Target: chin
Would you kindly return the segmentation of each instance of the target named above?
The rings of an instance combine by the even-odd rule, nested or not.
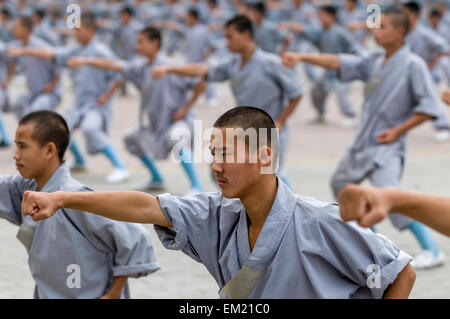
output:
[[[239,198],[238,193],[239,192],[234,192],[226,189],[222,189],[221,191],[223,196],[226,198],[231,199],[235,198]]]

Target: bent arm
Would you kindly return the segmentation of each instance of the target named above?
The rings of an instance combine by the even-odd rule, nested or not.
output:
[[[429,115],[425,114],[417,113],[419,114],[415,114],[402,124],[395,128],[399,131],[400,135],[404,135],[405,134],[410,130],[418,126],[428,120],[432,119],[433,117]]]
[[[412,266],[409,263],[398,275],[395,281],[386,289],[383,299],[407,299],[413,287],[416,278],[416,274]]]

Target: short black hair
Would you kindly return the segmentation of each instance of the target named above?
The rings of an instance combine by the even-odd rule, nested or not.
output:
[[[7,17],[10,18],[12,17],[12,15],[9,9],[5,8],[2,8],[1,13]]]
[[[272,140],[277,139],[278,141],[278,136],[272,136],[273,131],[276,127],[275,123],[271,116],[266,112],[260,108],[252,106],[238,106],[227,111],[218,118],[214,123],[213,127],[218,128],[229,128],[238,127],[246,130],[251,127],[259,132],[259,129],[267,129],[267,141],[268,145],[271,145]],[[258,143],[259,145],[259,138]]]
[[[43,8],[38,8],[34,10],[33,14],[37,16],[41,19],[44,19],[46,15],[46,10]]]
[[[193,17],[197,20],[199,20],[199,13],[197,9],[193,8],[189,8],[188,12],[188,16],[189,15]]]
[[[409,33],[410,29],[410,22],[407,13],[405,13],[405,11],[400,8],[396,6],[392,6],[385,8],[381,13],[390,17],[392,22],[395,27],[400,27],[404,29],[405,31],[405,36]]]
[[[442,13],[438,8],[434,7],[430,10],[429,15],[429,17],[441,18],[442,17]]]
[[[334,6],[330,5],[323,5],[319,7],[319,11],[325,12],[326,13],[334,17],[338,16],[337,15],[337,10]]]
[[[30,16],[26,15],[19,15],[17,18],[21,25],[26,28],[29,32],[32,32],[33,28],[33,22]]]
[[[213,6],[217,6],[217,0],[208,0],[208,4],[209,3],[213,4]]]
[[[260,1],[255,3],[251,6],[255,11],[256,11],[263,15],[265,15],[266,11],[266,6],[264,2]]]
[[[140,33],[146,36],[148,40],[152,41],[156,40],[159,41],[159,48],[161,48],[162,42],[162,38],[161,33],[157,28],[153,27],[146,27],[140,31]]]
[[[120,13],[125,13],[129,15],[129,16],[133,16],[134,15],[134,11],[132,7],[128,6],[123,7],[120,11]]]
[[[64,162],[64,156],[70,141],[70,132],[67,124],[63,117],[57,113],[52,111],[36,111],[25,116],[19,121],[19,125],[34,124],[33,135],[33,139],[37,141],[42,146],[51,143],[55,144],[60,162]]]
[[[90,28],[96,30],[97,28],[97,26],[95,14],[91,13],[92,12],[88,12],[83,14],[82,15],[80,20],[82,28]]]
[[[417,15],[420,14],[421,9],[421,5],[416,1],[408,1],[403,3],[403,7],[410,11],[411,12]]]
[[[253,26],[251,21],[247,16],[243,15],[237,15],[226,22],[225,27],[227,28],[231,26],[234,26],[240,33],[249,32],[251,36],[252,40],[254,35]]]

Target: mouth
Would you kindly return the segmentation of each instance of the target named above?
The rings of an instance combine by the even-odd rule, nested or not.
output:
[[[219,186],[219,187],[223,187],[226,183],[226,180],[225,179],[216,177],[217,182]]]
[[[20,170],[24,168],[24,166],[18,163],[16,163],[16,169],[20,171]]]

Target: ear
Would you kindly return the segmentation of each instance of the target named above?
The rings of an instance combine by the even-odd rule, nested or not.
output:
[[[48,143],[46,147],[47,147],[46,154],[47,158],[50,159],[55,156],[58,157],[58,151],[55,144],[53,142],[49,142],[51,143]]]
[[[258,151],[258,163],[262,166],[271,166],[272,162],[272,151],[270,147],[268,146],[262,146],[264,147],[260,147]]]

